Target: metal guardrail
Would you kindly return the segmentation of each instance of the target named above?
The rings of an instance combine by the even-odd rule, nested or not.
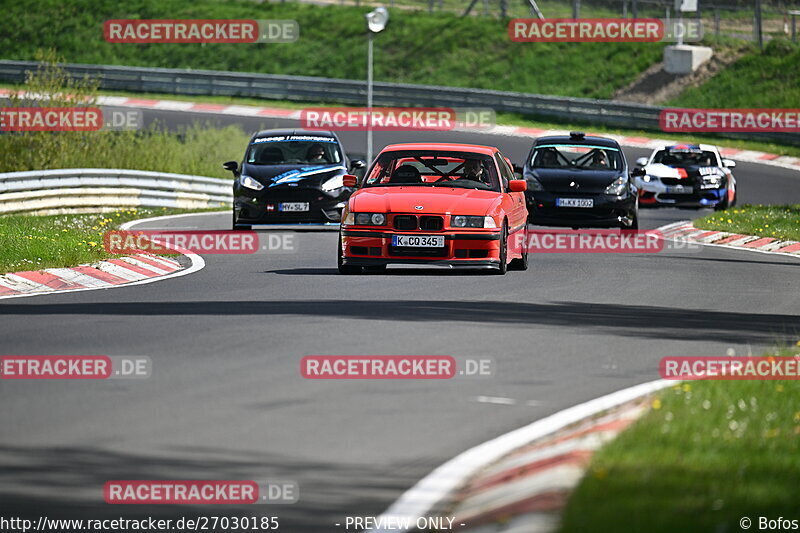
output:
[[[305,102],[326,102],[364,106],[366,101],[366,86],[365,81],[327,78],[217,71],[78,64],[64,64],[66,71],[75,78],[89,76],[98,79],[102,89],[186,95],[205,95],[234,96]],[[663,108],[657,106],[592,99],[547,96],[505,91],[374,82],[374,106],[460,107],[487,107],[499,112],[517,113],[545,119],[642,130],[659,131],[659,113]],[[24,83],[25,72],[37,68],[37,62],[0,60],[0,82]],[[800,133],[752,133],[748,134],[723,134],[727,137],[800,144]]]
[[[142,207],[160,207],[193,209],[230,206],[232,202],[232,181],[223,179],[177,174],[132,170],[110,169],[57,169],[52,170],[5,173],[0,173],[0,215],[16,213],[39,214],[53,214],[102,211],[121,208]]]

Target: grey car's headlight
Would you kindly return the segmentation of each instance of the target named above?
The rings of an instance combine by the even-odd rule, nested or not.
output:
[[[623,195],[626,191],[628,184],[628,179],[624,176],[622,176],[613,181],[605,190],[605,194],[617,196]]]
[[[381,213],[354,213],[354,220],[356,225],[371,225],[378,226],[386,224],[386,216]]]
[[[240,184],[244,187],[258,191],[263,189],[264,185],[253,178],[249,176],[245,175],[241,175],[239,179]]]
[[[459,228],[497,228],[496,224],[494,220],[491,216],[476,216],[456,215],[451,217],[451,226]]]
[[[321,186],[321,191],[329,192],[343,187],[343,175],[337,175],[325,181]]]

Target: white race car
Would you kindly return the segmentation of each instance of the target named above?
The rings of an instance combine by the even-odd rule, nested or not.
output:
[[[736,181],[731,170],[736,165],[734,161],[722,158],[716,146],[703,144],[696,145],[684,144],[675,144],[654,150],[649,158],[642,157],[635,161],[637,165],[644,168],[644,175],[635,177],[635,183],[639,191],[639,202],[641,206],[667,206],[700,208],[712,207],[716,210],[723,210],[736,204]]]

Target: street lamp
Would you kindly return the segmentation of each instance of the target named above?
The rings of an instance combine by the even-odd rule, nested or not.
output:
[[[386,8],[381,6],[366,15],[368,30],[368,50],[367,75],[367,165],[371,164],[373,155],[373,144],[371,114],[373,102],[373,35],[384,30],[389,18],[389,13]]]

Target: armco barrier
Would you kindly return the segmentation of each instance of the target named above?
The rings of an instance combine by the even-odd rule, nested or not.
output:
[[[234,96],[305,102],[326,102],[364,106],[366,100],[366,82],[359,80],[217,71],[78,64],[64,64],[66,71],[75,78],[87,76],[98,79],[102,89],[149,93]],[[561,121],[584,123],[642,130],[659,131],[659,115],[661,107],[633,103],[577,98],[546,96],[505,91],[374,82],[374,106],[456,107],[487,107],[499,112],[509,112]],[[30,61],[0,60],[0,82],[23,83],[25,72],[35,70],[38,64]],[[792,133],[753,133],[749,134],[724,134],[725,137],[776,141],[792,144],[800,144],[800,135]]]
[[[232,184],[230,180],[198,176],[132,170],[110,169],[58,169],[52,170],[5,173],[0,173],[0,215],[16,213],[47,214],[86,212],[135,207],[206,208],[230,206],[232,202]]]

